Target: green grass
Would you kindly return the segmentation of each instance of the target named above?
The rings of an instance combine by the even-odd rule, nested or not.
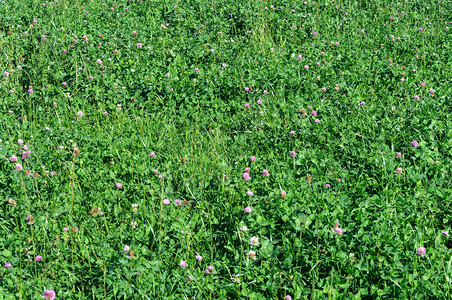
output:
[[[287,1],[199,1],[170,3],[165,1],[61,1],[43,4],[36,1],[7,1],[0,9],[0,200],[0,299],[40,299],[46,290],[55,290],[57,299],[261,299],[349,299],[398,298],[402,299],[451,298],[452,257],[450,232],[452,225],[452,81],[450,1],[376,1],[320,2]],[[32,152],[23,159],[24,144]],[[418,247],[425,247],[425,256],[417,255]],[[242,178],[248,166],[250,181]],[[258,245],[250,244],[251,237],[258,237]],[[30,225],[26,215],[34,216]]]

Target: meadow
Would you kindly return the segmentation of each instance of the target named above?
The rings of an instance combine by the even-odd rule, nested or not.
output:
[[[57,0],[45,3],[34,0],[3,0],[0,9],[0,299],[448,299],[452,298],[452,54],[452,2],[448,0],[315,1],[145,0]]]

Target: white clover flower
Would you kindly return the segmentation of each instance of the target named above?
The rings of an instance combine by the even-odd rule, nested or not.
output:
[[[257,246],[259,245],[259,241],[258,237],[254,236],[250,238],[249,243],[252,245]]]

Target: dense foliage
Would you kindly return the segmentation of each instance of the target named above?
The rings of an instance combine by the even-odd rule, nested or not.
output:
[[[330,2],[194,0],[190,2],[104,0],[88,1],[57,0],[49,3],[5,0],[0,6],[0,227],[0,299],[127,299],[299,299],[450,298],[452,270],[452,202],[452,64],[451,1],[334,1]]]

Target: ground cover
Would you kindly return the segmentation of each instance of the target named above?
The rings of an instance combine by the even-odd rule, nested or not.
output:
[[[62,0],[46,3],[34,1],[4,1],[0,6],[0,252],[0,299],[153,299],[301,299],[450,298],[452,267],[451,212],[452,118],[451,1],[393,1],[245,1],[71,1]]]

